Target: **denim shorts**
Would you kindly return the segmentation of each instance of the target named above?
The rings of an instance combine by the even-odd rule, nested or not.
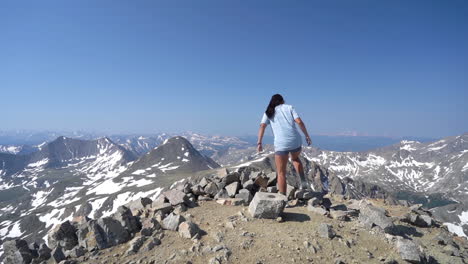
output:
[[[276,151],[275,154],[278,155],[289,155],[287,154],[292,153],[300,151],[302,148],[302,146],[299,147],[295,149],[282,151]]]

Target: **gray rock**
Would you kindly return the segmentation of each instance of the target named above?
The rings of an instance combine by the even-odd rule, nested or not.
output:
[[[308,207],[312,207],[319,206],[321,204],[321,200],[319,198],[315,197],[314,197],[310,199],[309,199],[307,203]]]
[[[334,219],[341,221],[349,221],[350,219],[348,215],[347,211],[335,210],[331,209],[333,210],[330,210],[330,216]]]
[[[125,228],[131,234],[133,234],[139,232],[141,228],[141,224],[139,218],[133,215],[130,209],[124,206],[120,206],[119,208],[118,206],[117,212],[112,215],[112,217],[116,220],[120,222],[121,226]]]
[[[146,206],[150,206],[152,204],[152,200],[149,198],[140,198],[136,200],[129,203],[128,206],[128,207],[131,211],[140,210],[144,209]]]
[[[114,246],[123,243],[127,242],[131,237],[130,231],[122,226],[121,222],[111,217],[105,217],[103,218],[99,218],[97,222],[100,227],[101,227],[104,234],[105,234],[104,239],[107,243],[106,242],[107,246]]]
[[[294,196],[296,199],[307,200],[314,198],[319,199],[321,198],[322,194],[318,192],[314,192],[305,190],[296,190]]]
[[[213,182],[211,182],[207,184],[204,188],[204,192],[209,195],[213,197],[214,196],[218,193],[218,186]]]
[[[44,261],[49,259],[50,257],[51,259],[51,254],[52,250],[44,243],[42,243],[39,247],[38,251],[38,255],[39,261]]]
[[[459,249],[458,249],[452,245],[447,245],[443,248],[442,252],[450,256],[460,256],[460,252]]]
[[[251,202],[249,206],[249,211],[252,217],[259,218],[263,218],[276,219],[283,210],[287,202],[287,198],[284,195],[280,194],[261,192],[257,192]]]
[[[233,182],[227,185],[225,188],[229,197],[234,197],[239,189],[240,185],[239,182],[235,181],[236,182]]]
[[[429,227],[433,226],[435,222],[434,221],[432,217],[428,215],[421,215],[417,213],[411,212],[412,213],[408,213],[402,220],[413,225],[420,227]]]
[[[91,221],[83,223],[78,226],[77,236],[79,241],[79,245],[85,248],[89,251],[96,249],[103,249],[109,247],[107,240],[106,235],[103,229],[99,225],[96,220],[91,220]]]
[[[214,199],[221,199],[228,198],[230,197],[226,189],[222,188],[223,189],[220,189],[216,195],[215,194]]]
[[[251,201],[253,197],[251,193],[247,190],[245,191],[247,192],[240,192],[234,196],[236,197],[234,198],[239,198],[243,200],[245,205],[248,205]],[[240,191],[244,190],[246,189],[243,189]]]
[[[275,185],[277,181],[277,177],[276,172],[270,172],[272,173],[268,173],[266,176],[268,179],[267,185],[270,186],[271,186]]]
[[[193,194],[197,195],[201,195],[205,194],[205,193],[202,186],[198,184],[193,186],[192,186],[191,190]]]
[[[66,257],[64,253],[62,248],[59,246],[57,246],[51,253],[52,257],[55,261],[57,263],[61,262],[61,261],[66,259]]]
[[[76,228],[68,221],[66,221],[62,223],[53,228],[49,233],[48,238],[48,244],[53,248],[59,246],[66,250],[69,250],[73,248],[77,245],[78,245],[78,239],[76,235]]]
[[[187,197],[186,193],[183,192],[178,190],[170,190],[163,193],[163,194],[169,202],[170,204],[174,206],[177,205],[184,203],[187,201]]]
[[[287,183],[286,195],[287,199],[291,200],[294,199],[294,196],[296,189],[295,187],[288,184]]]
[[[126,250],[126,255],[132,255],[138,252],[139,250],[143,245],[146,240],[147,237],[143,236],[133,238],[128,244],[129,244],[129,247],[127,251]]]
[[[190,239],[199,234],[200,230],[198,226],[194,223],[190,221],[184,221],[186,222],[182,222],[178,227],[178,231],[180,236],[184,238],[188,238]]]
[[[146,218],[148,219],[144,219],[142,223],[142,228],[140,232],[142,236],[150,236],[152,235],[154,231],[158,230],[162,227],[161,226],[157,220],[152,218]]]
[[[324,238],[328,238],[331,239],[336,236],[336,235],[331,225],[324,223],[322,223],[318,226],[317,231],[320,237]]]
[[[385,233],[390,233],[394,231],[395,227],[391,218],[386,216],[385,210],[383,208],[379,208],[371,205],[367,205],[362,207],[360,211],[359,217],[358,219],[361,224],[368,228],[372,228],[374,226],[379,226]]]
[[[317,207],[309,206],[308,205],[307,210],[320,215],[327,215],[328,213],[328,211],[322,207]]]
[[[243,188],[249,190],[251,193],[254,189],[254,181],[251,179],[247,181],[243,184]]]
[[[208,183],[207,179],[204,177],[203,177],[198,184],[200,187],[204,188]]]
[[[16,239],[14,240],[5,241],[3,244],[4,255],[5,259],[5,263],[12,264],[29,264],[32,260],[33,258],[32,253],[26,241],[20,239]]]
[[[278,188],[275,186],[269,186],[271,187],[267,187],[267,192],[273,193],[277,193],[278,192]]]
[[[77,258],[85,255],[87,251],[84,247],[79,246],[75,246],[73,249],[65,251],[64,254],[66,257]]]
[[[156,212],[160,211],[162,214],[166,214],[172,211],[173,210],[173,206],[169,203],[155,204],[153,202],[153,207],[152,207],[155,212]]]
[[[244,172],[242,172],[239,179],[241,184],[243,185],[245,182],[249,180],[249,176]]]
[[[159,238],[153,237],[147,245],[146,248],[146,250],[151,250],[155,247],[161,244],[161,240]]]
[[[166,230],[169,230],[176,231],[181,222],[182,222],[185,220],[182,216],[172,213],[170,214],[164,218],[161,224],[162,228]]]
[[[226,186],[232,183],[237,182],[240,180],[240,173],[238,172],[232,172],[228,174],[221,180],[224,182]]]
[[[413,263],[420,263],[422,262],[424,258],[419,246],[412,241],[401,237],[397,237],[396,246],[396,248],[402,259],[408,262]]]

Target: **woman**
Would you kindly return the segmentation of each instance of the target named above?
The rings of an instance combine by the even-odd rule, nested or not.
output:
[[[300,127],[306,138],[307,144],[311,146],[311,140],[304,123],[298,115],[293,107],[284,103],[283,97],[279,94],[273,95],[267,108],[262,118],[258,135],[257,149],[259,152],[263,151],[262,141],[265,129],[269,123],[271,125],[274,136],[275,159],[279,192],[285,195],[286,193],[286,168],[288,160],[288,156],[290,153],[295,170],[300,176],[302,182],[300,188],[307,189],[307,184],[305,181],[303,166],[299,158],[301,152],[302,140],[300,135],[296,127],[295,123]]]

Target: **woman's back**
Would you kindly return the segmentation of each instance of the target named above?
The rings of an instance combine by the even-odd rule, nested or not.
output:
[[[264,112],[263,117],[261,123],[270,124],[272,128],[274,135],[274,143],[276,151],[289,150],[297,148],[301,146],[302,142],[301,137],[296,127],[295,123],[295,119],[299,117],[294,108],[290,105],[285,104],[281,104],[275,107],[275,114],[270,120]]]

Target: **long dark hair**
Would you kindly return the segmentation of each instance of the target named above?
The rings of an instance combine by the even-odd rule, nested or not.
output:
[[[274,117],[275,111],[275,107],[281,104],[284,104],[284,100],[282,96],[280,94],[277,94],[273,95],[267,108],[265,112],[268,118],[270,119]]]

